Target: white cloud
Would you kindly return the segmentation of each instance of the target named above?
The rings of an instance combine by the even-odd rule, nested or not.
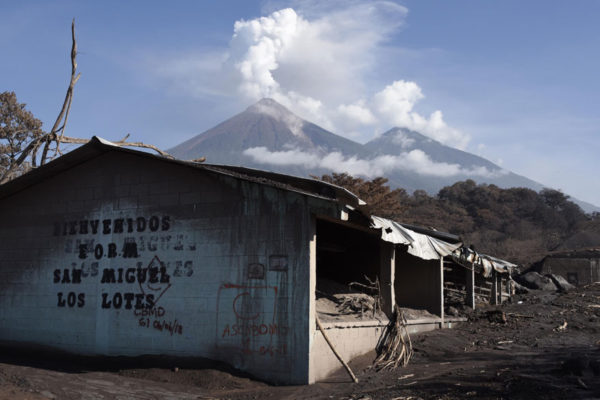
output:
[[[356,176],[377,177],[398,169],[415,172],[419,174],[442,177],[448,177],[461,175],[491,178],[501,176],[507,172],[503,170],[490,170],[482,166],[474,166],[470,168],[464,168],[457,164],[439,163],[432,160],[427,154],[420,150],[414,150],[396,155],[382,155],[369,160],[359,158],[355,156],[347,157],[338,152],[319,154],[298,149],[292,149],[281,151],[271,151],[264,147],[253,147],[245,150],[244,154],[250,157],[256,162],[264,164],[278,165],[301,166],[309,168],[322,168],[339,173],[345,172]]]
[[[406,8],[392,2],[374,0],[363,2],[353,1],[322,4],[316,2],[298,3],[296,8],[284,8],[259,18],[235,21],[232,38],[227,49],[222,49],[218,57],[200,59],[196,56],[187,58],[183,57],[161,64],[158,74],[186,82],[176,85],[203,94],[218,92],[215,88],[222,84],[233,98],[241,96],[249,103],[270,96],[304,118],[336,133],[360,141],[366,141],[395,126],[416,130],[450,146],[464,148],[470,139],[467,135],[447,125],[440,110],[425,116],[416,111],[417,104],[425,98],[417,83],[403,80],[398,77],[390,83],[373,80],[373,73],[379,66],[380,56],[389,39],[401,28],[408,12]]]
[[[371,111],[366,105],[365,107],[364,101],[358,101],[350,105],[340,104],[337,109],[341,117],[347,120],[351,123],[362,125],[371,125],[376,122],[376,118]]]
[[[438,110],[432,113],[429,118],[424,117],[413,110],[416,103],[425,97],[417,83],[400,80],[392,83],[376,94],[373,99],[373,107],[383,120],[391,122],[395,126],[403,127],[420,132],[442,143],[463,149],[468,143],[469,139],[468,135],[449,127],[443,120],[442,112]]]
[[[415,139],[410,137],[404,132],[400,130],[393,136],[392,141],[397,144],[398,144],[404,149],[411,147],[415,142]]]

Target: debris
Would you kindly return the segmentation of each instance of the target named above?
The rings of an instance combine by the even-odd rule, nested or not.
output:
[[[452,306],[449,306],[447,310],[447,314],[453,316],[458,316],[460,315],[459,310]]]
[[[507,321],[506,315],[503,311],[499,310],[492,310],[486,312],[486,316],[489,322],[496,323],[506,323]]]
[[[399,365],[406,366],[412,356],[413,352],[412,343],[407,328],[407,321],[401,309],[396,304],[394,307],[394,316],[377,346],[378,356],[375,361],[374,364],[377,371],[389,369],[395,369]]]
[[[507,313],[506,315],[508,316],[520,318],[534,318],[534,316],[526,315],[515,313]]]
[[[376,299],[366,294],[358,293],[360,294],[344,294],[338,307],[339,312],[343,314],[351,314],[360,313],[361,318],[365,312],[371,312],[374,318],[378,306]]]
[[[530,291],[527,287],[522,285],[515,281],[511,279],[512,284],[514,288],[516,294],[528,294]]]
[[[374,290],[367,290],[368,285],[364,285],[359,287],[357,283],[345,284],[339,282],[326,279],[319,279],[317,282],[316,297],[316,308],[321,322],[367,320],[387,320],[387,318],[381,309],[381,302],[379,299],[379,293]]]
[[[553,274],[547,274],[546,276],[550,278],[556,286],[560,292],[567,292],[571,290],[575,289],[575,286],[570,283],[563,277],[559,275]]]
[[[497,343],[498,345],[505,344],[513,343],[513,341],[511,340],[507,340],[503,341],[498,341]]]
[[[403,380],[414,376],[414,374],[406,374],[408,375],[404,375],[398,378],[398,380]]]
[[[557,287],[553,281],[549,277],[543,276],[536,272],[531,271],[516,278],[517,282],[526,287],[530,289],[539,290],[552,291],[556,291]]]
[[[379,280],[377,276],[374,281],[370,280],[365,274],[364,278],[369,284],[365,284],[357,282],[352,282],[347,285],[351,288],[357,287],[368,290],[373,296],[366,295],[355,297],[349,301],[350,307],[356,309],[357,312],[360,306],[361,315],[362,317],[363,309],[363,303],[367,308],[367,309],[372,311],[374,318],[378,311],[382,311],[382,300]],[[339,307],[343,311],[347,306],[346,301]]]
[[[56,399],[56,395],[55,395],[49,391],[45,390],[40,392],[40,395],[48,399]]]
[[[567,321],[563,321],[565,322],[553,330],[557,331],[565,331],[567,327]]]
[[[577,381],[581,387],[585,388],[583,389],[588,389],[588,387],[579,376],[577,379]]]

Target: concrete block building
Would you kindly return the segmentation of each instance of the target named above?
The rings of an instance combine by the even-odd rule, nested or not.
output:
[[[569,251],[554,252],[547,255],[534,269],[543,274],[556,274],[565,277],[569,283],[578,286],[582,286],[598,282],[600,282],[600,248],[590,248],[588,249],[581,249]]]
[[[367,277],[380,280],[384,310],[389,315],[396,299],[431,310],[437,318],[419,323],[431,327],[451,323],[443,318],[443,258],[461,246],[461,242],[447,243],[429,236],[397,239],[398,229],[374,223],[356,196],[342,188],[322,182],[238,167],[215,166],[174,160],[124,148],[94,137],[89,143],[0,187],[0,342],[4,344],[40,345],[80,354],[137,356],[146,354],[209,358],[223,361],[272,383],[307,384],[323,378],[340,366],[315,326],[317,281],[334,281],[342,285]],[[346,360],[373,349],[388,322],[386,315],[358,321],[332,321],[323,324]],[[419,259],[433,260],[423,266],[406,256],[408,250]]]

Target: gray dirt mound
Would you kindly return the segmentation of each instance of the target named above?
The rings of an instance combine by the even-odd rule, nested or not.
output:
[[[545,275],[550,278],[559,290],[559,291],[564,292],[570,291],[576,288],[575,287],[575,286],[571,284],[563,277],[559,275],[553,274],[552,274]]]
[[[551,278],[542,275],[536,272],[532,271],[524,274],[520,276],[516,279],[518,283],[530,289],[539,290],[551,291],[555,291],[558,289],[556,285]]]

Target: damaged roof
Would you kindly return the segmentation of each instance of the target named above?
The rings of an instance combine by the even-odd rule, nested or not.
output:
[[[442,233],[445,235],[435,235],[442,232],[428,230],[425,227],[418,230],[407,228],[411,225],[405,225],[389,219],[375,216],[371,216],[371,226],[377,229],[381,229],[381,239],[390,243],[407,245],[407,250],[409,254],[426,260],[439,259],[452,253],[463,245],[459,237],[448,233]],[[441,237],[453,239],[450,241],[446,241]]]

